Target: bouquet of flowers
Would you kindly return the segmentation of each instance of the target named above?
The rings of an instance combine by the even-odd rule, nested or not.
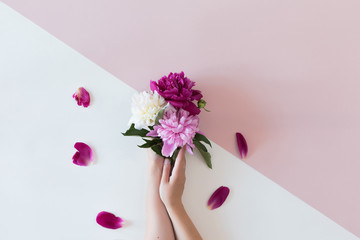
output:
[[[211,143],[199,130],[199,119],[198,115],[203,108],[205,110],[206,103],[203,99],[201,91],[192,89],[196,83],[185,77],[184,72],[178,73],[171,73],[167,76],[163,76],[159,81],[150,81],[150,87],[151,91],[144,91],[134,95],[132,101],[132,116],[129,121],[130,128],[122,135],[127,136],[140,136],[146,142],[138,147],[143,148],[150,148],[159,155],[163,157],[169,158],[171,163],[173,164],[179,151],[184,146],[191,155],[196,147],[200,152],[208,167],[212,169],[211,156],[204,143],[211,147]],[[193,103],[197,100],[197,104]]]

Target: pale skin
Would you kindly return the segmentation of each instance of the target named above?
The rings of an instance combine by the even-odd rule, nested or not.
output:
[[[186,166],[185,151],[184,147],[179,153],[170,177],[170,168],[171,170],[169,159],[165,159],[155,153],[151,150],[148,150],[147,188],[146,199],[146,227],[145,240],[155,240],[159,239],[168,240],[203,240],[187,213],[182,202],[182,197],[186,179],[185,172]]]

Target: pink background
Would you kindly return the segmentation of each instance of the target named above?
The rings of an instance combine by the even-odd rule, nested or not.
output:
[[[166,74],[183,70],[188,77],[197,82],[197,88],[202,90],[211,113],[202,113],[201,129],[208,137],[238,157],[235,141],[235,131],[241,131],[248,141],[250,152],[245,162],[288,190],[347,229],[360,236],[360,176],[359,149],[360,126],[359,90],[360,68],[360,2],[355,0],[333,1],[318,0],[270,1],[261,0],[215,1],[139,1],[96,0],[87,1],[7,0],[3,1],[123,81],[140,91],[146,88],[150,79],[155,80]]]

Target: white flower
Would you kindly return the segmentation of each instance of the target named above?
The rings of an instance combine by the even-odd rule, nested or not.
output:
[[[132,106],[131,110],[132,112],[132,116],[129,121],[129,124],[135,123],[135,129],[139,129],[154,125],[158,112],[166,106],[166,102],[164,98],[157,93],[157,90],[153,93],[152,91],[148,92],[144,91],[134,95],[132,99]]]

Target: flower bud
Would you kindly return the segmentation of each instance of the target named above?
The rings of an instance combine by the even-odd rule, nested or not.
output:
[[[205,108],[206,104],[207,104],[205,100],[201,99],[197,102],[199,103],[197,104],[199,109],[200,109],[204,108],[205,111],[210,112],[210,111]]]
[[[206,104],[206,101],[202,99],[198,101],[198,108],[200,108],[198,109],[205,108]]]

